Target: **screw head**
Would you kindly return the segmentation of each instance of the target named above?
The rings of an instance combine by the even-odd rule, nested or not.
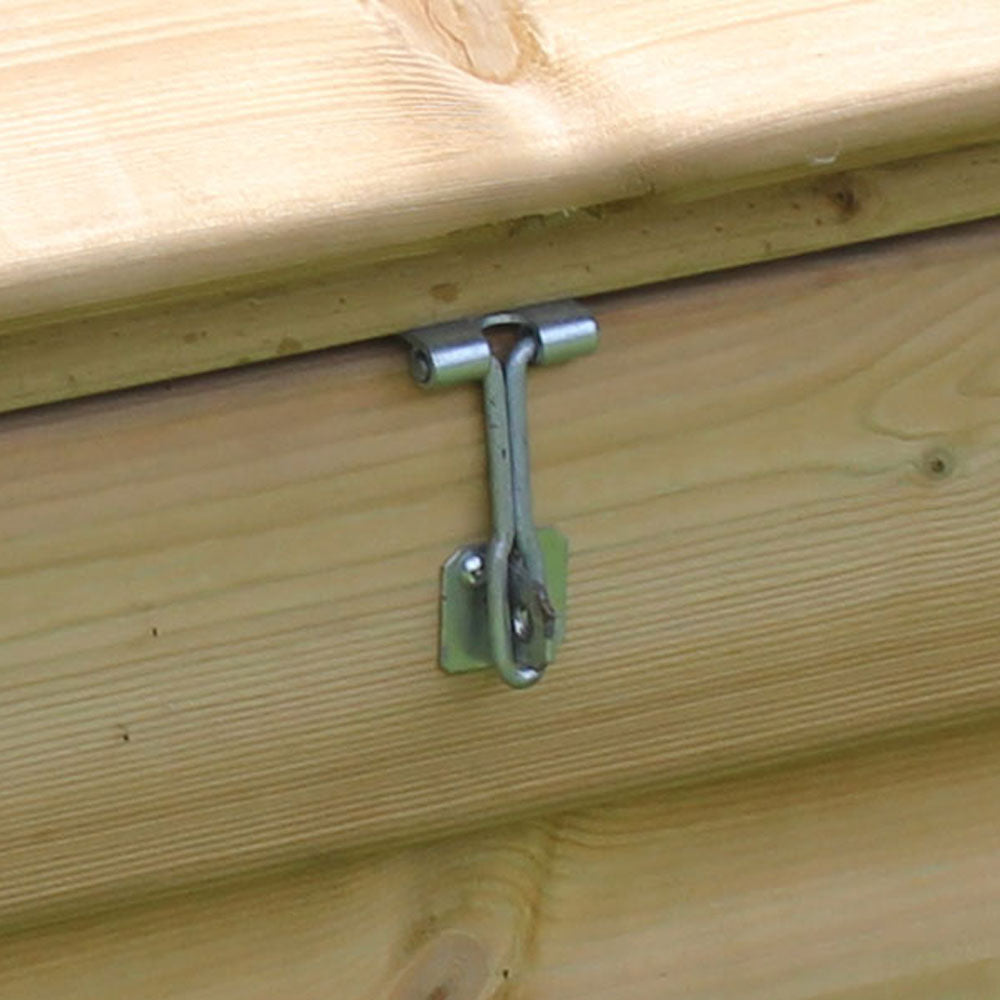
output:
[[[523,607],[517,607],[512,614],[512,629],[515,637],[522,642],[526,641],[531,638],[532,630],[532,622],[531,617],[527,609]]]
[[[475,552],[469,552],[463,558],[461,564],[461,570],[463,579],[466,584],[470,586],[478,586],[482,584],[485,576],[485,563],[481,555]]]

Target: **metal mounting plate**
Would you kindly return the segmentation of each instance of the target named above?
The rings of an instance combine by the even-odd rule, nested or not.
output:
[[[441,578],[440,663],[445,672],[457,674],[492,668],[494,663],[490,648],[485,579],[472,579],[467,569],[470,559],[485,562],[486,544],[465,546],[455,551],[443,565]],[[542,528],[537,531],[546,573],[546,581],[549,597],[557,612],[556,631],[551,640],[551,660],[563,638],[566,607],[568,564],[568,539],[556,528]]]

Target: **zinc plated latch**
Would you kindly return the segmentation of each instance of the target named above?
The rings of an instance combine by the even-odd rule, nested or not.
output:
[[[553,659],[564,634],[569,543],[556,528],[537,528],[533,517],[526,403],[526,379],[528,366],[557,364],[595,350],[600,332],[595,318],[578,302],[563,301],[420,328],[404,335],[410,346],[413,378],[424,387],[437,388],[469,381],[483,382],[488,468],[492,514],[492,537],[488,543],[462,545],[443,565],[441,581],[440,664],[448,673],[462,673],[495,667],[508,685],[522,689],[537,682]],[[486,333],[501,327],[515,334],[514,344],[503,362],[494,353]]]

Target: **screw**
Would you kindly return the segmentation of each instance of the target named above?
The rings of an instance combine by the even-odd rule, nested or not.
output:
[[[461,565],[462,576],[464,581],[467,585],[475,587],[481,585],[483,581],[485,573],[485,564],[483,558],[477,552],[470,552],[463,557]]]
[[[522,642],[526,641],[531,637],[532,631],[532,623],[530,615],[527,609],[520,607],[513,612],[512,619],[512,629],[515,637]]]

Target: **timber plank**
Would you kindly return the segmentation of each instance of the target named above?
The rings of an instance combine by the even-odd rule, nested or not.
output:
[[[651,795],[345,863],[325,860],[245,884],[204,888],[148,905],[119,905],[112,911],[8,935],[0,948],[0,994],[21,1000],[126,1000],[244,1000],[285,996],[314,1000],[790,1000],[993,1000],[1000,988],[1000,745],[995,721],[988,727],[868,751],[666,794]]]
[[[815,176],[684,202],[669,192],[527,217],[454,233],[427,243],[409,245],[306,276],[254,276],[226,292],[155,301],[127,309],[108,303],[95,315],[72,314],[40,323],[38,317],[0,317],[0,411],[285,356],[392,333],[411,327],[536,301],[598,293],[1000,214],[1000,145],[992,144],[882,165]]]
[[[335,850],[426,836],[576,804],[656,783],[673,783],[981,711],[1000,704],[995,606],[1000,577],[996,520],[1000,497],[1000,226],[990,225],[611,297],[596,303],[606,337],[599,355],[532,376],[531,398],[538,518],[562,526],[573,542],[569,639],[548,679],[532,692],[508,692],[493,676],[447,677],[435,668],[437,568],[454,546],[487,533],[480,404],[474,389],[424,394],[411,383],[400,345],[374,342],[315,357],[5,417],[0,440],[0,746],[0,912],[5,919]]]
[[[0,311],[15,316],[117,300],[386,249],[476,225],[671,190],[675,195],[752,184],[755,179],[853,167],[1000,137],[1000,13],[992,0],[957,4],[945,18],[933,0],[872,0],[831,4],[825,0],[695,0],[665,13],[659,0],[478,0],[464,4],[402,0],[292,0],[274,8],[247,0],[176,0],[167,8],[154,0],[95,0],[83,7],[68,0],[4,0],[0,54],[3,171],[0,187]]]

